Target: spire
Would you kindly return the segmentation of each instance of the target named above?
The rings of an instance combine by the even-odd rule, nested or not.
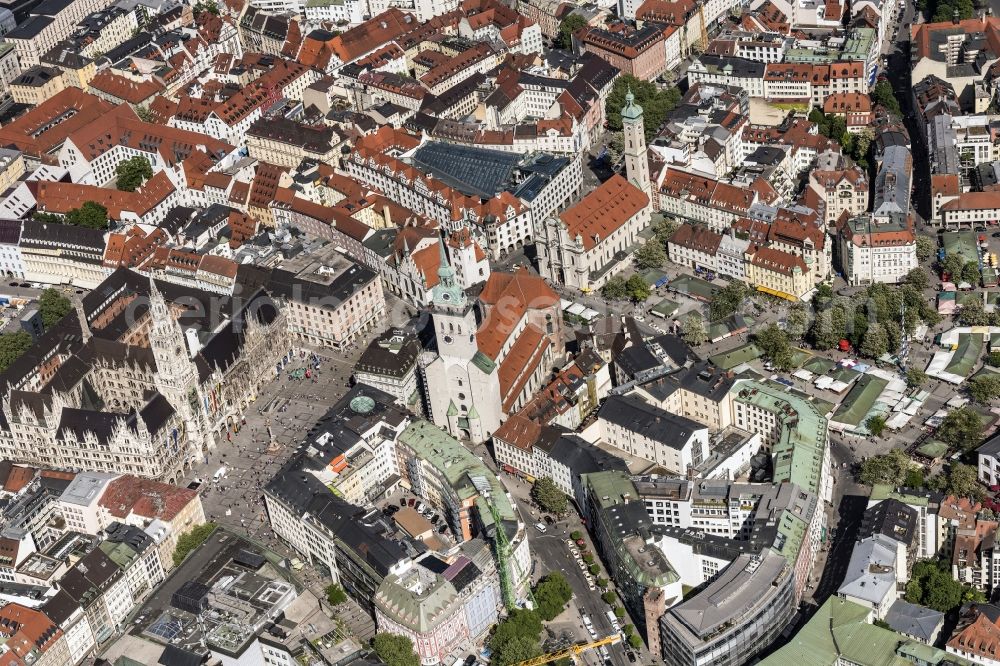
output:
[[[637,120],[642,118],[643,110],[641,106],[635,103],[635,97],[630,87],[629,86],[625,99],[625,105],[621,111],[621,113],[623,120]]]
[[[445,286],[452,286],[454,283],[455,271],[450,265],[448,258],[443,235],[439,240],[440,261],[438,273],[441,283]]]
[[[437,273],[439,278],[438,284],[433,287],[432,294],[433,301],[436,305],[452,307],[465,308],[467,301],[464,291],[458,284],[456,280],[456,270],[450,266],[443,236],[439,240],[440,265]]]

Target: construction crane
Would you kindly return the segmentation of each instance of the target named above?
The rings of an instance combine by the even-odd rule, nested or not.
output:
[[[489,492],[484,492],[484,498],[490,510],[494,522],[496,555],[497,559],[503,600],[505,607],[509,612],[517,607],[517,601],[515,589],[515,570],[516,562],[511,553],[511,545],[504,528],[498,511],[493,502]],[[527,595],[534,606],[534,600],[529,586]]]
[[[552,662],[567,657],[571,657],[575,660],[579,655],[588,650],[600,647],[617,642],[621,640],[620,634],[616,634],[595,641],[573,645],[564,649],[520,662],[514,666],[538,666]]]

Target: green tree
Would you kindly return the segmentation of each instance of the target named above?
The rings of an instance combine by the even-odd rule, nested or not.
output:
[[[615,82],[606,102],[606,116],[608,128],[614,132],[622,129],[621,111],[625,104],[626,93],[631,90],[638,105],[642,107],[646,142],[651,141],[656,135],[667,114],[675,108],[681,99],[680,91],[675,87],[663,90],[651,82],[638,79],[630,75],[621,75]]]
[[[952,253],[946,255],[944,259],[940,262],[940,266],[943,271],[949,274],[951,280],[956,282],[960,281],[962,269],[966,263],[961,255]]]
[[[639,634],[634,633],[628,637],[628,643],[632,648],[637,650],[642,648],[643,644],[642,638]]]
[[[925,480],[923,471],[915,468],[911,468],[907,472],[904,478],[903,483],[904,486],[910,488],[920,488],[924,487]]]
[[[556,514],[562,514],[567,510],[568,504],[567,496],[563,493],[551,478],[547,477],[543,477],[536,480],[531,489],[530,494],[532,499],[544,510]]]
[[[0,371],[6,370],[13,362],[32,346],[32,338],[26,331],[18,331],[11,333],[7,333],[0,335]]]
[[[667,260],[667,254],[663,245],[655,236],[648,241],[634,253],[634,260],[637,267],[641,269],[657,268],[663,265]]]
[[[937,243],[934,238],[923,235],[918,235],[916,239],[916,251],[917,257],[920,262],[923,262],[931,258],[935,251],[936,251]]]
[[[754,336],[754,342],[761,350],[765,358],[781,370],[790,370],[792,365],[792,359],[791,346],[788,339],[788,335],[774,322],[756,332]]]
[[[921,267],[917,267],[908,272],[903,278],[903,282],[921,291],[925,289],[929,286],[929,277],[927,271]]]
[[[156,119],[153,113],[148,106],[141,105],[135,107],[134,111],[137,117],[141,120],[145,122],[155,122]]]
[[[42,318],[43,325],[48,328],[56,323],[73,310],[73,306],[69,299],[54,288],[46,288],[40,295],[38,301],[38,311]]]
[[[829,132],[828,137],[840,143],[844,143],[845,138],[848,134],[846,126],[846,121],[844,117],[839,115],[830,116],[829,127]]]
[[[508,666],[532,659],[541,655],[542,652],[537,639],[532,639],[528,637],[517,637],[505,642],[493,649],[491,661],[499,666]]]
[[[337,584],[331,584],[326,587],[325,590],[328,602],[333,606],[341,604],[348,600],[348,596],[341,586]]]
[[[865,334],[860,353],[865,356],[871,358],[876,359],[887,353],[889,346],[889,340],[887,331],[885,326],[878,322],[871,324]]]
[[[64,217],[55,214],[37,211],[32,214],[32,219],[36,221],[48,224],[64,224],[66,221]]]
[[[966,406],[950,411],[942,421],[935,434],[938,439],[962,451],[967,451],[978,445],[982,438],[982,420],[979,414],[972,408]]]
[[[982,301],[978,299],[967,301],[961,305],[958,314],[957,319],[962,325],[969,326],[980,326],[989,324],[990,318],[989,314],[985,312]]]
[[[541,579],[535,588],[533,595],[537,606],[536,610],[543,621],[551,621],[559,615],[573,596],[572,589],[562,574],[558,572],[551,572]]]
[[[948,494],[958,497],[968,497],[977,500],[983,499],[984,494],[984,490],[978,480],[976,467],[959,463],[955,463],[950,466],[948,473],[948,483],[947,490]]]
[[[984,360],[985,364],[992,367],[1000,367],[1000,351],[992,351],[988,354],[987,354]]]
[[[968,261],[963,267],[961,273],[961,280],[976,286],[978,285],[981,279],[981,273],[977,262],[973,261]]]
[[[880,437],[884,432],[886,425],[886,421],[883,416],[875,415],[871,415],[865,422],[866,427],[873,436]]]
[[[215,15],[219,15],[219,8],[217,3],[213,0],[200,0],[194,5],[193,12],[196,17],[202,13],[207,12]]]
[[[651,291],[650,287],[640,275],[632,275],[626,282],[626,290],[632,301],[641,302],[649,298]]]
[[[786,320],[785,330],[789,338],[795,340],[801,340],[805,335],[808,329],[809,323],[809,311],[804,303],[793,303],[790,308]]]
[[[173,555],[173,562],[175,567],[180,565],[189,553],[197,548],[209,538],[216,528],[216,523],[209,522],[194,527],[190,530],[184,533],[178,538]]]
[[[68,211],[65,217],[65,223],[73,225],[96,229],[107,229],[108,225],[107,209],[103,205],[90,201],[86,201],[78,208]]]
[[[888,81],[883,80],[878,82],[871,90],[870,95],[873,104],[883,106],[891,113],[898,117],[902,115],[900,105],[896,97],[891,85]]]
[[[751,290],[745,282],[735,279],[714,294],[709,305],[709,316],[712,321],[719,321],[737,312],[742,304],[751,295]]]
[[[581,14],[571,13],[563,19],[560,23],[556,40],[556,45],[558,48],[568,50],[572,48],[572,36],[579,30],[587,26],[588,24],[585,18]]]
[[[539,636],[542,630],[541,619],[536,611],[523,609],[515,609],[501,622],[496,626],[488,643],[493,655],[491,661],[504,666],[508,666],[541,654],[539,643]]]
[[[681,338],[691,346],[697,346],[708,341],[708,335],[702,315],[696,311],[692,311],[687,315],[682,324],[681,329]]]
[[[372,640],[372,646],[379,659],[388,666],[420,666],[420,659],[414,648],[412,641],[407,636],[389,633],[377,633]]]
[[[625,610],[624,608],[620,606],[616,606],[613,611],[616,617],[620,619],[624,617],[625,615]]]
[[[992,372],[986,372],[972,378],[968,383],[968,390],[971,398],[979,403],[987,404],[1000,396],[1000,375]]]
[[[570,538],[575,541],[581,540],[583,537],[583,533],[577,530],[575,530],[570,534]]]
[[[872,456],[861,463],[859,479],[862,483],[868,485],[885,484],[896,486],[901,484],[910,466],[910,461],[903,451],[895,448],[885,454]]]
[[[133,192],[141,185],[153,175],[152,168],[147,158],[140,156],[136,156],[118,163],[116,170],[116,188],[121,191]]]
[[[661,217],[652,223],[651,227],[655,238],[666,248],[668,242],[679,227],[676,221],[667,217]]]
[[[609,300],[620,300],[625,298],[628,294],[626,286],[626,281],[621,275],[615,275],[610,278],[602,288],[602,295]]]
[[[907,385],[911,388],[916,388],[921,386],[926,382],[927,378],[926,372],[916,367],[910,367],[906,373],[906,379]]]
[[[606,591],[601,596],[602,600],[609,605],[614,605],[617,601],[617,597],[615,593],[611,591]]]

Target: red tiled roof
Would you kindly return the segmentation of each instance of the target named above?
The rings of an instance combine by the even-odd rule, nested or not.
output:
[[[95,75],[88,84],[91,88],[128,103],[137,105],[142,104],[164,91],[164,86],[153,79],[149,79],[139,82],[114,73],[109,70],[105,70]]]
[[[120,519],[133,515],[149,519],[172,520],[191,503],[200,501],[196,491],[144,478],[128,475],[124,475],[110,482],[98,503],[113,516]]]
[[[11,122],[0,128],[0,145],[14,147],[30,155],[38,157],[54,152],[70,134],[111,112],[115,107],[108,102],[96,96],[86,93],[75,87],[68,87]]]
[[[560,214],[560,219],[566,227],[570,238],[582,237],[584,248],[588,251],[592,249],[603,239],[607,238],[650,204],[649,197],[641,190],[621,176],[616,174],[586,195],[576,204],[567,209]]]
[[[164,172],[160,171],[134,192],[127,192],[85,184],[45,181],[38,181],[36,197],[39,211],[59,214],[63,215],[89,201],[100,204],[108,210],[108,218],[121,221],[123,212],[130,212],[140,217],[144,215],[166,199],[176,189]]]
[[[330,48],[342,62],[347,63],[401,36],[417,27],[418,23],[415,17],[393,7],[363,23],[335,37],[330,44]]]

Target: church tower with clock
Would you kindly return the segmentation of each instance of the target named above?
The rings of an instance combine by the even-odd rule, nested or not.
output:
[[[498,368],[492,359],[479,351],[477,340],[477,325],[475,309],[464,291],[457,283],[455,270],[449,264],[443,241],[440,245],[440,265],[438,271],[438,284],[432,288],[432,314],[438,354],[424,370],[428,389],[430,414],[435,424],[448,430],[453,436],[479,443],[487,440],[501,423],[501,399]]]
[[[151,278],[149,314],[152,324],[147,338],[156,363],[155,382],[157,389],[181,417],[184,423],[186,437],[199,458],[203,450],[214,446],[206,427],[203,411],[203,402],[199,393],[199,376],[197,368],[190,356],[182,329],[170,311],[168,304]]]

